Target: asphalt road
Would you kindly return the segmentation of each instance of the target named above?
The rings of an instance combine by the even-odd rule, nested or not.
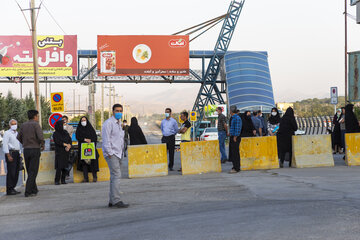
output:
[[[123,201],[132,204],[128,209],[107,208],[109,182],[95,183],[39,186],[40,191],[37,197],[25,198],[19,195],[0,198],[0,239],[47,239],[51,240],[64,239],[88,240],[95,239],[119,239],[123,240],[144,239],[150,240],[167,239],[175,240],[192,239],[206,240],[225,239],[270,239],[298,240],[309,239],[355,239],[360,239],[360,173],[360,167],[337,166],[333,168],[318,168],[298,169],[288,168],[264,171],[247,171],[232,175],[225,172],[231,168],[231,163],[223,165],[223,173],[180,176],[180,172],[171,172],[171,176],[145,179],[122,179]],[[143,126],[149,142],[154,143],[159,140],[159,134],[150,126]],[[341,157],[337,155],[336,160],[337,165],[343,165]],[[180,161],[178,154],[175,161],[178,168]]]

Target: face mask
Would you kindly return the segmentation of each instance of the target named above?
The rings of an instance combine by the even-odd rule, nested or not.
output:
[[[84,121],[80,123],[82,124],[81,125],[84,127],[88,124],[86,123],[88,122]]]
[[[124,123],[123,125],[126,126],[128,124]]]
[[[170,117],[170,113],[165,113],[166,118]]]
[[[271,114],[272,116],[276,116],[278,114],[276,112],[272,112]]]
[[[17,125],[11,125],[11,129],[15,131],[17,130]]]
[[[63,129],[66,130],[66,126],[64,124]]]
[[[117,112],[116,114],[115,112],[115,119],[120,120],[122,117],[122,113],[121,112]]]

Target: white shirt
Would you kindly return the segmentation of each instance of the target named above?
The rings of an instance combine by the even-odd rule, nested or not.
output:
[[[116,120],[114,116],[112,116],[112,117],[106,120],[103,125],[102,130],[102,148],[104,156],[107,157],[114,155],[118,157],[118,158],[122,158],[123,151],[124,145],[124,130],[122,129],[121,122],[120,120]]]
[[[17,139],[18,132],[10,129],[4,133],[3,142],[3,151],[5,154],[9,153],[9,150],[17,150],[21,152],[21,145],[19,141]]]

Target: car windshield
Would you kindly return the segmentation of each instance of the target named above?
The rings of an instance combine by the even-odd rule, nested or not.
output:
[[[217,128],[206,128],[205,132],[207,133],[212,132],[217,132],[218,131]]]
[[[199,128],[206,128],[210,125],[208,123],[201,123]]]

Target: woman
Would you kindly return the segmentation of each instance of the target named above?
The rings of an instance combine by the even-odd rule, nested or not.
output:
[[[346,119],[345,116],[345,109],[343,106],[341,109],[341,114],[339,118],[340,131],[341,137],[341,142],[342,152],[345,152],[345,135],[346,131],[345,120]]]
[[[55,180],[55,185],[60,185],[60,178],[61,180],[61,184],[66,184],[65,179],[67,174],[67,170],[71,146],[71,139],[68,133],[64,128],[64,122],[65,121],[61,120],[55,124],[55,131],[53,135],[53,139],[55,144],[55,167],[56,171]]]
[[[132,117],[131,120],[131,125],[128,130],[130,138],[130,145],[138,145],[147,144],[147,142],[142,130],[138,124],[138,121],[136,117]]]
[[[346,133],[359,133],[360,131],[359,123],[353,111],[354,104],[347,104],[345,108],[345,123]]]
[[[340,110],[339,108],[334,116],[333,121],[334,126],[332,134],[332,143],[334,151],[334,154],[342,152],[341,151],[342,146],[341,139],[341,132],[340,125],[339,121],[341,116],[341,108]]]
[[[285,160],[285,156],[288,151],[289,155],[289,167],[291,167],[292,155],[292,136],[295,135],[295,131],[297,131],[298,127],[295,118],[293,109],[290,106],[286,111],[283,117],[281,118],[279,128],[277,135],[279,153],[280,157],[280,167],[283,168],[284,160]]]
[[[251,113],[250,111],[246,111],[239,117],[241,117],[242,123],[241,137],[253,137],[256,135],[256,131],[251,118]]]
[[[76,131],[76,138],[78,141],[78,146],[80,151],[81,149],[81,144],[84,143],[91,143],[91,142],[95,143],[95,148],[96,150],[97,138],[96,132],[87,118],[88,117],[82,116],[84,117],[81,117],[78,125]],[[93,176],[93,182],[97,182],[97,173],[99,170],[98,160],[99,156],[97,150],[95,151],[96,155],[95,159],[91,160],[90,164],[88,164],[83,160],[81,160],[81,154],[79,153],[78,163],[78,167],[76,168],[80,171],[83,171],[84,178],[84,182],[89,182],[88,173],[90,171],[92,172]]]
[[[280,115],[278,109],[274,107],[271,111],[271,115],[268,120],[268,132],[269,136],[273,136],[277,133],[276,132],[278,129],[280,121]]]

